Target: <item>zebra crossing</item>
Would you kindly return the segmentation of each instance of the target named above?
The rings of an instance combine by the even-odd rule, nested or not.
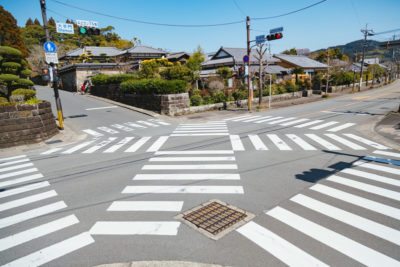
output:
[[[400,218],[400,166],[398,162],[400,158],[400,153],[377,150],[372,154],[390,156],[391,158],[368,156],[356,162],[350,167],[338,172],[319,183],[283,202],[278,206],[266,211],[263,216],[263,223],[250,222],[235,230],[240,234],[260,247],[266,252],[288,265],[305,266],[326,266],[338,264],[332,261],[331,253],[336,253],[347,256],[351,260],[369,266],[400,266],[400,230],[396,227]],[[312,249],[305,244],[317,242],[317,246]],[[284,231],[294,231],[291,235],[286,235]],[[301,240],[295,239],[297,235],[303,236]],[[270,226],[277,223],[281,228]],[[385,241],[385,246],[378,245]],[[346,232],[343,228],[351,229]]]
[[[225,121],[209,121],[211,122],[199,123],[187,123],[181,124],[175,129],[171,135],[172,136],[225,136],[229,135],[227,125]]]
[[[325,150],[335,151],[348,149],[357,150],[379,149],[384,150],[390,149],[388,147],[365,138],[352,134],[348,134],[346,133],[341,136],[338,134],[325,133],[320,135],[314,134],[266,134],[250,134],[246,136],[233,135],[229,135],[233,151],[246,151],[246,145],[248,150],[264,151],[269,150],[291,151],[296,150],[313,151],[322,149]]]
[[[224,121],[238,122],[249,123],[264,124],[273,125],[288,126],[292,126],[296,128],[307,128],[311,130],[325,130],[329,132],[338,132],[351,127],[355,125],[355,123],[346,123],[342,124],[338,122],[334,121],[314,120],[303,118],[290,117],[286,118],[279,116],[272,116],[250,115],[245,115],[241,116],[224,119]]]
[[[3,266],[38,266],[49,262],[88,245],[94,242],[94,240],[87,231],[63,240],[57,240],[54,235],[59,231],[78,224],[79,220],[73,213],[66,216],[60,215],[57,219],[37,225],[27,227],[23,230],[12,230],[22,228],[27,222],[31,223],[40,217],[52,214],[68,208],[64,201],[56,200],[58,196],[57,192],[51,189],[49,181],[43,181],[43,176],[26,155],[21,155],[5,158],[0,158],[0,254],[0,264],[6,264]],[[11,252],[15,247],[19,248],[27,243],[41,248],[41,238],[49,236],[54,239],[56,243],[46,247],[42,248],[37,251],[27,255],[19,255],[21,250]],[[9,260],[5,255],[17,255],[21,257]],[[31,205],[40,205],[32,209]]]
[[[81,130],[85,133],[95,138],[103,137],[106,134],[114,135],[122,132],[126,132],[130,133],[136,130],[151,128],[153,128],[163,126],[168,126],[172,124],[155,119],[149,119],[147,120],[141,120],[133,122],[130,122],[118,123],[107,126],[100,126],[95,129],[89,129]]]
[[[233,150],[205,150],[167,151],[157,150],[149,160],[142,168],[141,173],[135,175],[132,180],[132,185],[128,185],[122,190],[121,194],[125,195],[131,195],[135,197],[135,201],[116,201],[112,202],[107,211],[125,213],[138,212],[155,213],[170,213],[171,220],[143,221],[97,221],[90,230],[91,235],[154,235],[173,236],[177,235],[181,223],[172,219],[177,213],[182,211],[185,196],[193,194],[204,194],[209,199],[210,195],[239,194],[244,194],[243,186],[234,185],[215,185],[201,184],[202,182],[211,181],[226,181],[227,183],[240,180],[240,176],[237,172],[238,167],[235,163],[235,158]],[[167,194],[173,196],[175,200],[160,201],[160,197]],[[143,195],[148,200],[150,195],[154,200],[147,201],[137,200]],[[188,181],[196,181],[196,185],[187,185]]]

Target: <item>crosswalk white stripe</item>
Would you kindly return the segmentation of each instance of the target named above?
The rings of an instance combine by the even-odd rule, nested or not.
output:
[[[289,266],[302,266],[306,267],[311,266],[329,266],[322,262],[287,241],[274,233],[263,227],[253,222],[250,222],[235,230],[255,243],[262,248],[270,253],[284,263]]]
[[[173,236],[177,235],[178,229],[180,225],[180,222],[172,221],[100,221],[95,223],[95,224],[90,230],[90,235],[164,235]]]
[[[29,167],[35,165],[32,163],[25,163],[27,164],[23,164],[15,166],[8,167],[4,168],[0,168],[0,172],[4,172],[12,170],[24,168]]]
[[[178,130],[224,130],[228,129],[227,126],[224,125],[224,126],[192,126],[179,126],[175,129]]]
[[[183,174],[181,173],[178,173],[174,174],[138,174],[132,179],[135,180],[240,180],[240,175],[238,174],[231,174],[225,173],[215,174],[209,173],[205,174],[191,173],[187,173]]]
[[[250,117],[235,119],[231,121],[235,121],[234,122],[242,121],[253,118],[258,118],[262,117],[258,115],[254,116],[255,115],[251,116],[248,116]]]
[[[94,142],[94,140],[90,141],[88,141],[80,144],[69,149],[60,153],[64,154],[72,154],[72,153],[77,151],[87,146],[88,146]]]
[[[332,122],[329,122],[319,125],[309,128],[312,130],[317,130],[325,128],[338,123],[339,122],[334,121],[330,121]]]
[[[243,194],[244,192],[242,186],[126,186],[122,192],[124,194],[139,194],[148,193],[152,194],[175,193],[211,194]]]
[[[135,152],[141,147],[149,140],[150,140],[151,137],[143,137],[136,142],[136,143],[131,146],[126,150],[124,151],[127,152]]]
[[[400,201],[400,192],[398,192],[391,190],[386,189],[376,186],[360,182],[345,178],[336,175],[332,175],[326,179],[330,181],[338,183],[351,187],[356,188],[356,189],[370,193],[399,201]]]
[[[104,136],[103,134],[93,130],[89,129],[84,129],[86,130],[81,130],[84,132],[95,137],[99,137]]]
[[[338,142],[355,150],[365,150],[367,149],[343,138],[335,134],[325,134],[325,135]]]
[[[149,122],[145,121],[140,120],[142,121],[136,121],[139,123],[145,124],[145,125],[153,127],[159,127],[159,125]]]
[[[232,147],[232,150],[235,151],[243,151],[245,150],[242,142],[239,135],[229,135]]]
[[[227,125],[226,122],[215,122],[213,123],[204,123],[186,124],[183,123],[179,124],[179,127],[206,127],[221,126],[225,126]]]
[[[318,143],[324,147],[329,150],[341,150],[340,148],[325,140],[318,136],[314,134],[306,134],[304,135],[308,137],[312,140]]]
[[[15,195],[33,190],[39,189],[45,187],[50,186],[50,185],[47,181],[43,181],[45,182],[42,182],[31,184],[24,186],[19,187],[14,189],[11,189],[0,192],[0,198],[2,198],[10,196]]]
[[[253,122],[255,123],[261,123],[275,120],[283,118],[284,117],[277,116],[279,117],[274,117],[260,120],[258,121]]]
[[[23,174],[32,173],[32,172],[36,172],[39,170],[36,168],[31,168],[29,169],[18,171],[13,172],[4,174],[2,175],[0,175],[0,179],[3,179],[16,176]]]
[[[50,191],[49,191],[33,195],[23,198],[15,200],[0,204],[0,211],[3,211],[11,209],[25,205],[39,201],[49,198],[57,196],[57,195],[56,191],[52,190]]]
[[[182,201],[114,201],[109,207],[106,211],[177,211],[177,212],[181,211],[184,202]]]
[[[26,157],[26,155],[17,155],[19,156],[15,156],[4,158],[0,158],[0,163],[5,162],[11,160],[18,159]]]
[[[324,121],[322,120],[315,120],[302,124],[294,126],[294,127],[298,128],[302,128],[312,125],[322,122]]]
[[[212,129],[210,130],[176,130],[172,133],[221,133],[221,132],[223,133],[227,133],[228,131],[227,129],[217,130]]]
[[[107,109],[114,108],[118,108],[118,106],[107,106],[103,107],[90,108],[84,109],[87,110],[94,110]]]
[[[105,153],[112,153],[116,151],[129,142],[135,138],[133,137],[125,137],[116,144],[110,147],[104,151],[102,152]]]
[[[399,158],[400,158],[400,153],[397,153],[385,151],[383,151],[377,150],[372,153],[377,154],[388,156]]]
[[[251,115],[243,115],[241,116],[228,118],[223,120],[223,121],[227,121],[231,120],[236,119],[247,117],[253,116]]]
[[[160,136],[152,145],[150,148],[148,148],[147,152],[153,152],[158,151],[161,147],[167,140],[170,137],[168,136]]]
[[[295,117],[288,117],[290,118],[286,118],[272,121],[267,124],[277,124],[282,122],[289,121],[295,119]]]
[[[310,188],[310,189],[329,196],[349,203],[358,206],[362,208],[368,209],[374,212],[380,213],[387,216],[400,220],[400,210],[396,208],[387,205],[371,200],[352,194],[320,184],[316,184]]]
[[[63,149],[62,147],[55,147],[57,148],[50,149],[46,151],[41,153],[41,155],[48,155],[59,151]]]
[[[400,262],[397,261],[385,255],[367,247],[331,230],[306,219],[298,215],[280,207],[277,207],[267,212],[268,215],[284,223],[301,232],[326,245],[338,251],[343,254],[348,256],[359,262],[368,266],[398,266]]]
[[[109,137],[108,139],[103,141],[88,149],[82,152],[82,153],[89,154],[87,153],[92,153],[111,143],[112,142],[118,138],[116,137]]]
[[[156,150],[155,155],[192,155],[199,154],[197,155],[210,154],[234,154],[234,151],[232,150],[188,150],[186,151],[157,151]]]
[[[327,130],[327,131],[332,132],[337,132],[344,129],[348,128],[356,124],[354,123],[345,123],[345,124],[337,126],[333,128]]]
[[[304,119],[300,119],[292,121],[286,122],[279,125],[281,126],[288,126],[300,123],[306,121],[310,120],[309,119],[303,118]]]
[[[115,130],[108,127],[97,127],[97,129],[98,129],[111,134],[115,134],[119,133],[119,132]]]
[[[123,124],[133,127],[140,128],[147,128],[147,127],[131,122],[127,122]]]
[[[258,150],[268,150],[267,146],[264,144],[258,135],[248,135],[249,138],[251,142],[257,151]]]
[[[208,170],[208,169],[212,170],[216,170],[221,169],[221,170],[232,169],[237,169],[237,165],[235,164],[204,164],[200,165],[144,165],[141,170]]]
[[[349,168],[345,168],[347,169],[343,169],[341,172],[357,176],[359,177],[377,181],[380,182],[389,184],[400,187],[400,180],[398,180],[371,173],[366,172]]]
[[[153,119],[149,119],[149,121],[152,121],[162,125],[172,125],[169,123],[158,120]]]
[[[374,164],[368,163],[361,161],[356,161],[358,162],[354,162],[353,165],[371,169],[385,172],[393,174],[400,175],[400,170],[394,168],[382,166]]]
[[[68,206],[62,201],[61,201],[53,203],[44,206],[20,213],[7,217],[0,219],[0,229],[28,220],[34,218],[59,210],[66,208]]]
[[[0,163],[0,167],[11,165],[13,165],[19,163],[27,162],[30,160],[27,158],[25,159],[21,159],[13,161],[6,162],[2,163]]]
[[[298,136],[294,134],[286,134],[286,136],[302,148],[302,149],[307,150],[317,150],[317,149],[308,143]]]
[[[223,157],[160,157],[150,158],[149,161],[152,162],[176,162],[195,161],[235,161],[235,157],[233,156],[227,156]]]
[[[64,217],[45,224],[14,234],[1,239],[0,240],[0,252],[5,250],[19,245],[28,242],[32,240],[60,230],[75,224],[79,223],[79,221],[74,214]]]
[[[267,134],[267,136],[274,144],[278,149],[283,150],[292,150],[284,141],[275,134]]]
[[[372,141],[361,137],[353,134],[346,133],[342,135],[344,135],[353,139],[360,142],[375,148],[378,149],[389,149],[389,148],[385,146]]]
[[[400,231],[394,229],[365,218],[357,215],[335,207],[333,206],[317,200],[301,194],[299,194],[291,198],[290,200],[308,208],[330,217],[342,222],[350,225],[353,227],[358,228],[366,232],[386,240],[395,244],[400,245]]]
[[[11,262],[3,266],[11,267],[24,266],[39,266],[72,252],[88,245],[95,242],[94,240],[88,232],[85,232],[78,235],[72,237],[50,246],[28,255]]]
[[[400,161],[398,160],[389,159],[385,158],[380,158],[372,156],[366,156],[362,158],[364,160],[373,161],[382,163],[395,165],[400,166]]]
[[[185,134],[185,133],[180,134],[178,133],[176,134],[174,133],[170,135],[171,137],[188,136],[226,136],[230,134],[228,133],[215,133],[211,132],[209,133],[189,133]]]
[[[258,120],[262,118],[272,117],[270,116],[266,116],[260,117],[262,116],[255,116],[257,117],[253,117],[249,119],[247,119],[241,122],[250,122]]]
[[[111,125],[112,127],[128,132],[134,131],[135,130],[131,128],[120,124],[115,124]]]
[[[39,174],[36,174],[23,177],[11,180],[6,181],[4,182],[0,182],[0,188],[3,188],[7,186],[16,184],[24,182],[31,181],[36,179],[43,178],[43,176],[40,172]]]

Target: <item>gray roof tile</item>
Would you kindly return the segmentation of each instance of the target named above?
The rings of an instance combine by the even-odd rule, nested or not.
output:
[[[314,60],[309,58],[305,56],[291,55],[281,54],[277,54],[279,55],[274,55],[274,57],[298,66],[304,68],[325,68],[329,67],[327,65]]]
[[[93,55],[96,56],[100,56],[100,54],[106,54],[106,56],[115,56],[119,55],[123,53],[123,51],[117,48],[113,47],[100,47],[90,46],[86,46],[85,48],[86,50],[90,50]],[[82,48],[77,48],[66,53],[65,56],[80,56],[84,51],[84,49]]]
[[[124,52],[132,53],[147,53],[147,54],[151,53],[164,54],[168,54],[167,52],[160,49],[153,48],[148,46],[141,45],[137,45],[135,46],[134,46],[124,50]]]

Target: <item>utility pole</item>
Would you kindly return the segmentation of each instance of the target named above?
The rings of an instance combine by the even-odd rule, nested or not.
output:
[[[251,54],[250,45],[250,18],[248,15],[246,18],[247,42],[247,54],[249,58],[248,63],[247,61],[248,71],[247,81],[248,85],[248,110],[251,111],[251,107],[253,98],[253,91],[251,90],[250,81],[250,67],[251,57],[250,52]]]
[[[264,51],[263,49],[264,43],[260,43],[262,44],[259,44],[259,49],[257,50],[259,63],[259,105],[261,108],[262,100],[262,87],[263,83],[262,79],[263,63],[263,57],[267,49],[266,47]],[[268,64],[267,65],[268,67]]]
[[[327,72],[326,87],[325,94],[329,93],[328,92],[329,82],[329,78],[330,64],[329,66],[330,62],[329,48],[328,46],[327,55],[327,62],[328,68]]]
[[[45,0],[39,0],[40,2],[41,9],[43,21],[44,29],[45,30],[46,42],[49,42],[50,40],[48,27],[47,22],[46,7]]]
[[[365,51],[367,44],[367,36],[373,36],[373,30],[368,30],[368,24],[366,24],[366,26],[364,30],[361,30],[361,31],[364,35],[364,39],[362,55],[361,67],[360,74],[359,88],[358,91],[361,91],[362,82],[363,74],[363,68],[365,55]]]

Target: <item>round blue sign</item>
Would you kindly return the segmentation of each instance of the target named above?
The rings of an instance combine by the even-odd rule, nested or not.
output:
[[[249,57],[250,56],[246,55],[243,57],[243,60],[246,64],[249,60]]]
[[[56,50],[56,45],[54,43],[50,42],[46,42],[45,44],[44,42],[44,48],[46,52],[50,53],[54,53]]]

